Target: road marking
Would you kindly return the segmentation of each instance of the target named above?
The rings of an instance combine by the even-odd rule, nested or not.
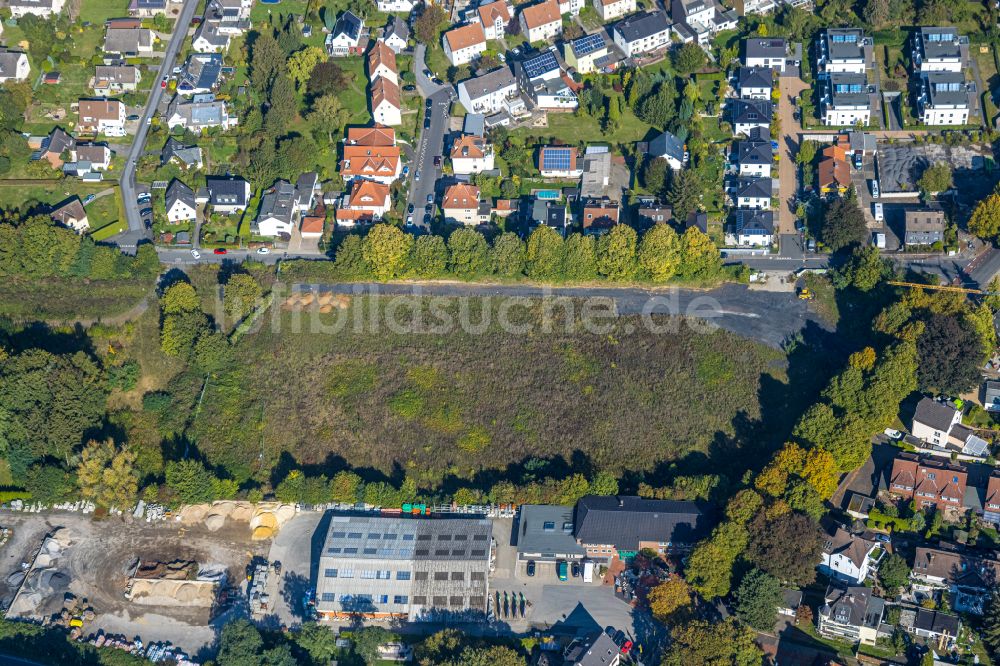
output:
[[[720,309],[716,311],[718,314],[725,315],[739,316],[743,317],[752,318],[760,318],[761,315],[757,313],[747,312],[740,312]]]

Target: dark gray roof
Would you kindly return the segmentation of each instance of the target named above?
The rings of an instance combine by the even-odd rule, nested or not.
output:
[[[871,588],[860,586],[849,586],[838,582],[830,585],[827,590],[825,597],[825,605],[821,612],[840,624],[858,627],[878,628],[884,607],[884,601],[877,597],[873,596]]]
[[[835,59],[864,59],[865,54],[863,45],[865,40],[863,30],[856,28],[831,28],[825,30],[821,38],[829,56]]]
[[[786,55],[787,47],[786,43],[784,39],[770,38],[749,38],[744,41],[744,46],[745,58],[781,58]]]
[[[217,53],[197,53],[189,56],[183,71],[179,77],[178,90],[185,91],[200,89],[210,90],[216,86],[220,79],[223,65],[222,55]]]
[[[749,178],[747,179],[740,179],[737,184],[736,193],[738,197],[750,197],[754,198],[771,197],[773,191],[772,178]]]
[[[975,92],[975,85],[971,82],[966,82],[964,73],[958,72],[929,72],[921,74],[921,92],[925,97],[926,101],[932,108],[939,105],[949,106],[954,105],[968,105],[970,91]]]
[[[384,560],[421,560],[454,561],[463,560],[488,561],[491,547],[492,528],[491,521],[484,517],[440,518],[412,517],[404,515],[400,516],[362,515],[334,515],[331,520],[322,551],[322,558],[338,558]]]
[[[542,553],[552,553],[558,555],[578,554],[582,556],[586,551],[577,543],[573,533],[574,508],[570,506],[550,505],[521,505],[518,520],[516,544],[519,552]]]
[[[870,93],[874,92],[875,86],[869,83],[865,74],[836,72],[829,75],[825,86],[828,104],[832,102],[833,106],[850,105],[871,105]]]
[[[575,536],[582,544],[613,544],[617,549],[629,551],[637,549],[640,541],[648,541],[691,544],[705,536],[711,527],[705,506],[695,502],[645,499],[635,496],[584,496],[577,504],[575,518]]]
[[[782,603],[785,608],[789,608],[796,609],[802,603],[803,594],[801,590],[795,590],[784,588],[782,590]]]
[[[921,608],[917,608],[914,623],[914,628],[939,635],[946,634],[952,637],[957,637],[960,626],[960,622],[958,617],[938,611]]]
[[[942,58],[961,58],[961,41],[968,42],[967,38],[960,37],[955,27],[935,27],[925,26],[920,28],[918,43],[924,57],[937,59]]]
[[[307,172],[302,174],[297,178],[295,186],[296,194],[296,200],[299,205],[308,205],[314,195],[317,188],[318,176],[317,172]]]
[[[564,664],[571,666],[606,666],[614,661],[615,657],[620,656],[620,648],[606,632],[601,633],[585,641],[574,641],[566,650],[564,654]]]
[[[936,430],[946,432],[950,429],[952,421],[957,410],[952,406],[935,400],[929,397],[924,397],[918,403],[914,415],[913,420],[928,426]]]
[[[736,225],[737,233],[748,235],[773,235],[774,231],[774,215],[773,211],[763,210],[738,209],[736,213]]]
[[[386,27],[384,35],[386,39],[394,34],[398,36],[405,41],[409,39],[410,33],[409,27],[403,19],[398,16],[393,16],[390,20]]]
[[[751,139],[737,142],[736,155],[736,160],[738,164],[768,165],[772,164],[773,156],[771,144],[769,140],[765,141]]]
[[[293,210],[296,199],[296,190],[288,181],[280,180],[262,197],[258,219],[271,217],[290,222],[293,214]]]
[[[614,29],[628,43],[647,38],[668,29],[670,24],[665,12],[661,10],[655,10],[632,15],[615,24]]]
[[[210,193],[210,202],[214,205],[220,204],[227,205],[247,205],[246,189],[247,181],[241,177],[235,176],[206,177],[206,184]]]
[[[684,145],[674,134],[666,131],[656,137],[649,143],[649,153],[655,157],[671,157],[679,161],[683,161]]]
[[[53,129],[42,145],[44,151],[51,152],[55,154],[60,154],[75,147],[75,139],[59,127]]]
[[[464,87],[470,99],[475,100],[499,89],[510,87],[516,83],[514,76],[509,68],[505,65],[497,69],[477,77],[460,82],[459,86]]]
[[[335,37],[340,34],[344,34],[353,41],[359,40],[362,24],[362,20],[350,11],[345,11],[339,16],[337,21],[331,34]]]
[[[744,123],[758,123],[769,124],[772,116],[772,103],[768,100],[761,100],[739,99],[733,101],[731,115],[733,124]]]
[[[768,67],[741,67],[738,72],[738,86],[741,88],[747,87],[756,88],[771,88],[773,83],[773,70]]]
[[[165,207],[168,212],[175,202],[179,200],[187,205],[192,209],[196,209],[195,195],[192,189],[188,185],[177,179],[173,179],[166,190],[165,197]]]

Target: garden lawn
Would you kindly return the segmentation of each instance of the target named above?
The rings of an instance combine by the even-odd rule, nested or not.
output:
[[[119,207],[118,202],[120,195],[116,182],[84,183],[75,179],[56,180],[40,184],[17,181],[0,181],[0,208],[30,208],[37,203],[47,206],[53,206],[76,194],[82,200],[89,194],[94,194],[113,187],[114,194],[96,199],[85,207],[92,230],[97,230],[119,219]]]
[[[356,467],[415,476],[419,484],[434,485],[451,476],[470,480],[486,470],[503,471],[533,457],[587,461],[601,468],[647,471],[690,454],[712,456],[761,443],[761,433],[743,440],[763,412],[758,396],[770,401],[785,393],[782,353],[721,331],[697,335],[684,326],[668,334],[651,333],[634,318],[614,319],[610,331],[599,335],[566,323],[555,305],[555,325],[547,331],[541,327],[541,302],[518,308],[513,318],[535,326],[533,335],[505,332],[496,323],[499,300],[441,300],[443,310],[456,318],[464,307],[472,322],[482,322],[487,306],[492,314],[480,334],[455,330],[432,335],[390,331],[387,327],[355,326],[349,322],[367,322],[373,310],[383,316],[387,302],[364,298],[333,314],[304,314],[297,328],[294,313],[278,312],[274,323],[240,341],[239,357],[255,359],[212,378],[195,421],[186,434],[212,464],[224,465],[238,478],[250,472],[248,464],[268,469],[286,451],[301,463],[318,465],[341,459]],[[429,300],[405,299],[408,305],[395,311],[406,321],[413,308],[430,308]],[[776,406],[767,419],[783,420],[784,410]],[[705,470],[726,465],[721,458],[715,463],[702,461]],[[425,310],[425,321],[438,320]]]
[[[90,21],[93,25],[92,28],[97,28],[96,32],[100,33],[103,40],[103,24],[106,19],[114,17],[121,17],[127,15],[127,0],[86,0],[79,3],[80,7],[79,19],[84,22]]]
[[[548,114],[548,127],[532,127],[515,130],[512,135],[543,137],[557,139],[566,144],[574,145],[584,142],[630,144],[644,139],[652,127],[640,120],[626,107],[623,111],[618,128],[610,134],[603,133],[598,119],[582,114],[557,112]]]

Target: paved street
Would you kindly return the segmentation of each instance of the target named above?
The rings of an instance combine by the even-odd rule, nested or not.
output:
[[[430,113],[430,125],[428,129],[421,128],[415,159],[410,166],[410,186],[407,202],[413,206],[413,222],[419,226],[425,226],[424,218],[428,195],[439,195],[435,188],[441,167],[434,167],[433,160],[435,156],[442,156],[442,164],[444,157],[444,137],[447,131],[452,86],[439,86],[425,76],[424,71],[426,67],[424,59],[425,47],[422,43],[415,48],[414,65],[418,89],[423,97],[431,100]],[[421,179],[416,179],[418,173]]]
[[[138,242],[148,237],[142,221],[136,199],[135,164],[143,152],[151,120],[157,109],[164,91],[160,83],[168,77],[174,66],[181,47],[187,35],[188,28],[199,4],[198,0],[183,0],[183,6],[175,24],[175,30],[165,52],[157,74],[153,81],[151,93],[138,124],[138,129],[126,158],[120,180],[121,193],[129,231],[116,237],[115,241],[124,250],[133,252]]]
[[[781,254],[788,254],[785,245],[786,239],[785,235],[797,234],[795,228],[795,202],[799,186],[797,168],[795,157],[800,147],[802,129],[799,121],[795,120],[794,115],[795,108],[791,100],[810,88],[797,76],[781,76],[780,81],[781,93],[778,112],[783,136],[779,142],[778,176],[779,182],[779,208],[777,233],[782,235],[780,245]]]

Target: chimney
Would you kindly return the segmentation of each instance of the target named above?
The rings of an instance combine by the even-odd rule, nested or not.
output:
[[[621,496],[617,496],[617,499],[619,508],[623,508],[624,506],[624,500]]]

